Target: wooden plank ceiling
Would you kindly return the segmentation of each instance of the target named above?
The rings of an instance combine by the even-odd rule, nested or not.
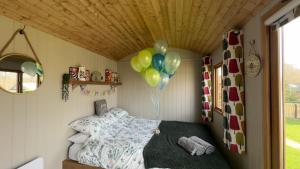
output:
[[[234,27],[241,27],[258,11],[264,7],[269,0],[0,0],[0,14],[21,22],[80,46],[112,59],[117,60],[121,59],[126,56],[147,47],[151,47],[155,40],[162,39],[166,40],[171,47],[183,48],[195,51],[204,54],[209,54],[220,44],[223,32]]]

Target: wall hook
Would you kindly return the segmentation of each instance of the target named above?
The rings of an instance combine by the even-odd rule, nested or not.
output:
[[[24,34],[24,31],[26,27],[26,25],[23,25],[23,29],[22,27],[19,32],[20,34]]]

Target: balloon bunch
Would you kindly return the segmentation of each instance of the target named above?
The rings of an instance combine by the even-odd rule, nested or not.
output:
[[[138,55],[131,58],[131,66],[135,71],[139,72],[146,81],[151,87],[155,87],[159,86],[161,90],[165,88],[165,87],[169,82],[169,78],[173,77],[181,62],[181,59],[179,54],[175,52],[169,52],[167,51],[168,45],[165,41],[159,40],[161,41],[157,41],[154,45],[154,48],[147,48],[139,52]]]

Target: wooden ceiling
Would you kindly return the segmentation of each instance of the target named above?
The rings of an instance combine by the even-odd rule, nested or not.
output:
[[[161,39],[166,40],[171,47],[183,48],[195,51],[204,54],[210,54],[221,42],[222,33],[233,27],[241,27],[258,11],[264,7],[269,0],[0,0],[0,14],[21,22],[28,25],[95,52],[112,59],[118,60],[128,55],[147,47],[151,47],[155,40]]]

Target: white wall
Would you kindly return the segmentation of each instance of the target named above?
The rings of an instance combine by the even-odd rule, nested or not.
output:
[[[70,100],[66,103],[61,100],[61,88],[62,74],[68,71],[68,67],[77,64],[81,64],[92,70],[97,70],[102,71],[107,68],[117,69],[117,63],[84,49],[71,44],[47,34],[26,26],[26,31],[34,48],[39,56],[45,71],[45,79],[41,87],[35,92],[31,94],[19,95],[15,95],[0,91],[0,169],[9,169],[14,168],[38,156],[44,157],[45,161],[45,169],[60,169],[62,160],[66,158],[68,145],[67,138],[74,132],[66,126],[68,123],[80,117],[88,115],[93,113],[93,101],[102,97],[85,96],[81,94],[78,88],[70,94]],[[2,47],[10,37],[14,31],[23,26],[16,22],[1,16],[0,17],[0,47]],[[17,39],[14,41],[6,52],[15,52],[31,54],[29,49],[23,38],[17,35]],[[117,93],[105,97],[108,101],[109,106],[115,106],[117,103]],[[90,87],[92,89],[102,91],[109,88],[104,86]]]
[[[201,57],[200,55],[190,51],[177,49],[169,49],[171,50],[179,52],[182,58],[181,64],[175,76],[171,79],[167,88],[162,91],[160,111],[160,119],[166,120],[189,121],[199,121],[201,110],[201,92],[200,79]],[[151,101],[151,89],[140,75],[132,69],[129,62],[130,56],[124,60],[118,62],[118,70],[121,75],[123,85],[118,88],[118,106],[125,108],[133,115],[148,118],[155,118],[156,113],[153,105]]]
[[[219,147],[223,147],[223,151],[228,158],[233,168],[238,169],[263,169],[263,146],[263,121],[262,122],[263,114],[263,97],[262,93],[263,89],[262,87],[263,81],[261,72],[256,78],[252,78],[245,76],[245,84],[246,118],[246,151],[247,151],[245,155],[240,155],[232,153],[225,149],[224,150],[224,145]],[[250,47],[249,42],[251,40],[256,40],[256,49],[259,54],[261,54],[261,16],[275,4],[278,0],[273,0],[271,4],[266,7],[262,12],[258,14],[254,17],[245,25],[243,29],[244,33],[244,56],[246,61],[248,56]],[[221,115],[215,112],[214,115],[214,120],[211,126],[214,134],[218,141],[220,145],[223,145],[223,123],[223,119]],[[221,44],[220,47],[213,52],[212,56],[213,64],[221,62],[223,57]]]

